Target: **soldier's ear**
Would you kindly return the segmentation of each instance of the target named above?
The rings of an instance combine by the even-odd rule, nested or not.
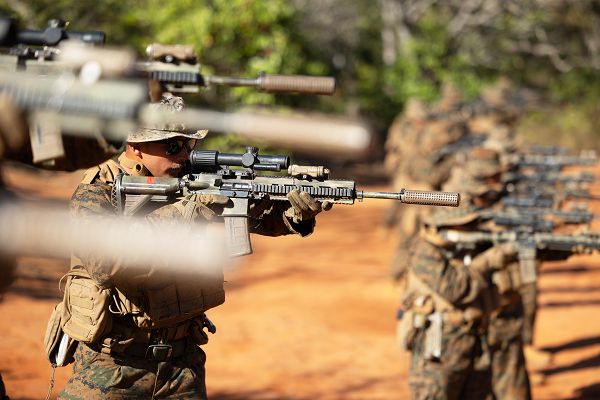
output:
[[[142,143],[138,143],[134,142],[135,143],[128,142],[126,146],[126,152],[130,154],[132,154],[139,158],[142,158]]]

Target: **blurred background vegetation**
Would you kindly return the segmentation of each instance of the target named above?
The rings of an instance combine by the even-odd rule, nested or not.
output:
[[[443,83],[451,82],[471,97],[502,75],[519,85],[539,91],[547,101],[525,117],[519,131],[538,141],[566,144],[576,147],[597,147],[600,116],[600,0],[235,0],[184,0],[170,1],[148,0],[38,0],[34,1],[0,0],[0,13],[13,15],[27,28],[43,28],[51,17],[70,21],[70,30],[105,30],[109,44],[134,46],[143,56],[145,47],[152,42],[193,44],[207,74],[254,76],[261,72],[291,74],[331,75],[337,77],[338,89],[334,97],[290,96],[263,94],[247,88],[212,88],[193,101],[221,109],[249,105],[275,105],[363,118],[372,124],[383,139],[392,120],[402,109],[407,99],[414,96],[430,101],[435,100]]]

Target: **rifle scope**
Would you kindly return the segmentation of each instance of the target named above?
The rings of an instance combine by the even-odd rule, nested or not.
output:
[[[30,45],[45,46],[55,46],[63,40],[73,39],[96,45],[105,43],[105,33],[100,31],[69,31],[65,29],[66,25],[64,21],[55,19],[48,21],[48,27],[44,30],[20,29],[16,26],[16,21],[10,18],[4,17],[0,17],[0,46]]]
[[[195,150],[190,153],[190,162],[194,168],[204,168],[213,169],[222,166],[237,166],[249,168],[256,170],[267,171],[280,171],[289,167],[290,163],[289,155],[259,155],[257,147],[247,147],[245,154],[224,153],[214,150]]]

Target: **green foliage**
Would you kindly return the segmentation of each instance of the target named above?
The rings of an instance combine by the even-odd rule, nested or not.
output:
[[[44,27],[48,19],[58,17],[71,21],[70,28],[78,30],[97,29],[106,31],[109,44],[133,46],[142,56],[146,46],[153,42],[190,44],[194,46],[207,74],[253,77],[262,72],[292,74],[331,75],[337,78],[337,94],[331,97],[276,95],[262,93],[250,88],[212,88],[196,98],[186,99],[220,109],[243,105],[274,105],[365,117],[384,136],[391,121],[411,96],[434,102],[443,83],[451,82],[469,97],[477,95],[483,86],[502,76],[507,76],[517,83],[544,90],[556,101],[594,103],[600,95],[599,68],[584,63],[594,59],[581,39],[597,32],[600,10],[597,0],[559,1],[541,5],[535,2],[523,2],[487,16],[483,26],[473,18],[459,34],[450,30],[463,4],[457,0],[430,3],[420,15],[402,20],[410,34],[408,39],[397,43],[395,61],[384,63],[382,34],[384,25],[381,6],[386,0],[321,0],[184,0],[170,1],[148,0],[105,0],[101,1],[35,0],[24,2],[0,0],[0,12],[14,15],[27,27]],[[553,60],[543,53],[537,54],[531,49],[541,39],[557,46],[560,57]],[[220,139],[214,144],[236,147],[234,139]],[[407,10],[411,4],[424,3],[417,0],[402,0]],[[592,114],[587,111],[572,119],[589,118]],[[487,12],[485,7],[476,7],[471,12]],[[560,61],[568,65],[561,71]]]

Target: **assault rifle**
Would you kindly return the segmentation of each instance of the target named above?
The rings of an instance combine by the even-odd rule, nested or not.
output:
[[[569,189],[569,188],[552,193],[552,191],[537,187],[532,187],[528,195],[520,194],[512,194],[501,199],[501,202],[504,207],[511,208],[551,208],[560,205],[561,202],[565,200],[600,200],[600,196],[593,195],[588,190],[582,189]]]
[[[321,77],[293,75],[274,75],[264,74],[254,78],[240,78],[220,76],[211,76],[203,75],[200,71],[200,65],[197,61],[193,47],[189,45],[164,45],[155,43],[148,46],[146,50],[149,61],[136,64],[138,69],[146,72],[149,79],[158,82],[168,91],[174,93],[197,93],[201,89],[212,85],[243,86],[254,87],[261,91],[276,93],[289,93],[293,92],[309,94],[332,95],[335,90],[335,79],[331,77]]]
[[[501,232],[475,231],[476,232],[449,230],[443,230],[439,233],[445,240],[453,244],[457,252],[467,253],[476,249],[485,244],[515,243],[520,266],[521,284],[536,282],[537,276],[535,263],[537,259],[542,257],[544,253],[548,253],[549,258],[553,260],[567,259],[573,254],[589,251],[595,252],[600,250],[600,234],[581,234],[575,235],[540,232],[507,231]]]
[[[545,171],[552,170],[557,171],[569,166],[574,166],[595,165],[598,161],[595,151],[589,151],[587,152],[583,152],[579,155],[548,155],[526,154],[519,154],[515,155],[508,160],[510,164],[518,168],[526,168],[528,167]]]
[[[105,41],[105,33],[98,31],[71,31],[66,29],[67,23],[59,19],[53,19],[48,22],[48,27],[44,30],[20,29],[17,25],[15,20],[5,17],[0,17],[0,47],[5,49],[0,56],[0,68],[12,71],[17,69],[34,70],[41,73],[46,73],[64,68],[60,63],[54,62],[60,51],[57,46],[62,42],[68,40],[74,40],[91,45],[102,45]]]
[[[527,150],[528,154],[536,155],[551,156],[564,155],[568,155],[569,153],[568,149],[564,147],[558,146],[549,146],[538,144],[534,144],[529,146]]]
[[[577,174],[564,174],[557,171],[551,171],[533,174],[517,172],[508,172],[503,174],[502,177],[503,182],[508,183],[521,183],[546,184],[570,184],[591,183],[595,181],[596,177],[592,173],[584,172]]]
[[[538,231],[552,231],[557,225],[566,224],[585,224],[589,223],[596,218],[594,214],[586,210],[563,211],[544,208],[512,208],[501,211],[482,211],[482,218],[488,218],[494,221],[498,226],[518,227],[525,228],[529,231],[535,232]]]
[[[167,123],[180,123],[191,129],[209,129],[219,132],[229,132],[281,146],[289,146],[314,152],[356,155],[365,151],[371,143],[371,132],[364,124],[332,118],[315,118],[307,116],[287,116],[246,112],[229,113],[189,108],[177,113],[160,113],[147,100],[147,82],[143,80],[101,79],[92,84],[86,83],[72,75],[54,75],[42,76],[22,71],[8,72],[0,70],[0,94],[7,96],[15,105],[24,110],[35,113],[45,128],[44,134],[52,130],[60,142],[60,133],[70,133],[95,137],[101,134],[110,139],[124,140],[127,134],[141,124],[145,126],[154,126]]]
[[[462,152],[467,151],[475,147],[483,145],[488,138],[484,135],[465,135],[455,141],[444,146],[435,152],[431,157],[432,162],[435,164],[439,163],[447,157],[462,151]]]
[[[228,196],[231,200],[232,206],[225,209],[222,213],[234,255],[243,255],[252,253],[248,227],[248,219],[251,202],[265,198],[277,201],[287,200],[286,195],[296,188],[306,192],[317,200],[326,201],[339,204],[353,204],[356,200],[360,201],[366,198],[394,199],[403,203],[437,206],[459,206],[460,198],[459,193],[411,190],[403,189],[398,193],[358,191],[354,181],[329,179],[329,170],[321,166],[307,166],[291,165],[288,155],[260,155],[257,147],[247,147],[245,154],[232,154],[209,150],[193,151],[190,155],[191,166],[197,173],[190,174],[182,178],[155,178],[128,176],[119,176],[115,183],[113,195],[117,208],[126,214],[132,214],[149,201],[166,201],[166,195],[197,193]],[[257,175],[257,171],[279,172],[287,170],[287,176],[271,176]],[[231,166],[243,167],[232,170]]]
[[[502,205],[507,208],[515,208],[519,209],[526,208],[552,208],[555,204],[555,198],[550,194],[535,193],[530,196],[520,196],[514,195],[503,197],[501,200]]]

